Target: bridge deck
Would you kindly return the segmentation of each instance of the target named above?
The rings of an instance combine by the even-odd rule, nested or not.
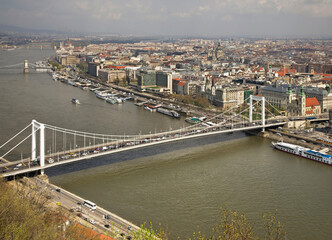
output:
[[[35,166],[31,167],[30,164],[23,169],[10,170],[2,174],[3,177],[15,176],[16,175],[23,174],[53,167],[74,162],[102,156],[140,148],[179,141],[184,140],[214,135],[242,131],[253,130],[262,128],[266,128],[280,126],[285,124],[285,122],[278,122],[264,125],[257,125],[246,127],[225,129],[216,131],[202,132],[198,129],[195,133],[191,135],[185,135],[189,133],[189,132],[170,138],[163,140],[157,140],[163,135],[152,135],[158,138],[150,138],[150,142],[144,143],[140,143],[136,145],[130,146],[125,145],[121,147],[114,149],[109,149],[105,151],[101,151],[97,153],[88,154],[84,156],[75,157],[68,159],[57,158],[59,159],[53,163],[48,163],[45,160],[45,166]],[[84,150],[95,149],[96,146],[89,146]],[[12,162],[11,166],[21,163],[20,159],[19,161]],[[11,165],[9,165],[0,164],[0,168],[7,167]],[[115,144],[114,143],[105,143],[104,146]],[[132,139],[125,142],[131,142],[135,140]],[[78,153],[76,148],[74,153]],[[64,156],[63,154],[59,157]],[[53,155],[58,155],[57,153]],[[68,154],[68,152],[65,153]]]

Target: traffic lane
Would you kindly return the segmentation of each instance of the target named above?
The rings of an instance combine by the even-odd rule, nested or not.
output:
[[[94,211],[93,211],[89,208],[83,205],[83,204],[80,199],[76,198],[73,196],[63,191],[62,192],[60,188],[55,189],[55,191],[53,187],[53,192],[55,193],[56,199],[54,199],[71,209],[75,210],[82,214],[81,218],[85,218],[94,219],[95,223],[94,225],[95,225],[99,224],[101,228],[102,227],[104,231],[109,229],[107,229],[104,225],[108,225],[116,227],[118,230],[127,234],[131,234],[128,230],[132,229],[131,226],[127,226],[126,223],[125,223],[120,220],[115,218],[107,212],[103,211],[97,207],[98,208]],[[110,218],[106,220],[104,217],[105,215],[109,215]]]

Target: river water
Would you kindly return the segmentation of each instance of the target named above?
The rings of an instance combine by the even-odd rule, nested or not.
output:
[[[217,224],[219,216],[219,207],[227,205],[231,208],[245,213],[251,222],[255,222],[254,229],[262,238],[262,213],[273,213],[277,209],[279,218],[284,225],[289,239],[329,239],[332,234],[332,167],[274,150],[269,140],[240,133],[234,133],[142,149],[69,165],[46,171],[51,182],[94,202],[103,207],[139,225],[151,221],[155,224],[160,223],[170,234],[171,239],[178,237],[186,239],[199,229],[206,233]],[[31,72],[25,76],[20,68],[0,71],[0,145],[7,140],[34,119],[46,123],[75,130],[113,134],[131,134],[146,133],[177,128],[186,124],[183,120],[178,120],[156,113],[151,113],[128,102],[121,105],[111,105],[96,98],[93,93],[81,90],[52,80],[48,74]],[[21,62],[27,59],[32,63],[54,54],[51,49],[34,48],[0,52],[0,67]],[[28,156],[29,145],[16,149],[12,155],[15,159],[22,154]],[[82,104],[77,106],[69,102],[72,97],[78,98]]]

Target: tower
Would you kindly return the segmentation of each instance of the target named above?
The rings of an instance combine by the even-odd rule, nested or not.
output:
[[[287,101],[289,105],[292,101],[293,93],[292,92],[292,88],[291,84],[288,85],[287,94],[286,92],[287,96]]]
[[[39,149],[40,157],[39,155],[40,166],[43,167],[45,166],[45,125],[40,123],[35,120],[32,120],[32,142],[31,160],[35,160],[37,155],[37,142],[36,144],[37,138],[37,133],[36,133],[39,129],[40,133],[40,151]],[[44,175],[44,169],[41,169],[41,175]]]
[[[300,90],[299,97],[299,111],[300,109],[299,115],[304,116],[306,111],[306,99],[303,86],[302,85]]]
[[[28,60],[24,60],[24,67],[23,71],[24,73],[28,73],[29,71],[28,67],[29,69],[28,64]]]
[[[326,84],[326,88],[325,88],[328,93],[329,94],[331,90],[330,85],[328,84]]]

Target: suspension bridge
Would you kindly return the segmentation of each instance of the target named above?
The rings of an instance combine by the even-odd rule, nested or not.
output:
[[[250,102],[249,106],[242,107],[238,106],[232,108],[208,119],[190,126],[168,131],[155,133],[130,135],[114,135],[93,133],[63,128],[43,123],[38,122],[34,120],[27,126],[3,144],[0,147],[0,151],[4,152],[0,158],[4,160],[12,152],[21,144],[31,141],[31,150],[28,154],[29,158],[16,159],[0,164],[0,169],[3,177],[9,177],[17,175],[23,175],[32,172],[37,172],[43,175],[45,169],[57,166],[87,159],[91,159],[105,155],[156,145],[219,134],[241,131],[260,130],[265,131],[265,128],[277,127],[286,124],[287,118],[278,114],[274,114],[264,106],[267,102],[273,109],[273,106],[266,101],[264,97],[250,96]],[[12,148],[4,150],[3,148],[24,132],[28,131],[31,126],[31,133],[16,144]],[[268,118],[266,118],[266,108],[268,111]],[[40,140],[38,145],[37,137]],[[253,110],[257,110],[256,114]]]
[[[46,65],[46,64],[38,64],[29,63],[28,60],[24,60],[24,62],[23,63],[19,63],[5,66],[0,66],[0,70],[17,69],[23,69],[23,73],[28,73],[29,71],[29,69],[33,69],[37,71],[46,71],[50,69],[51,69],[51,67]]]

